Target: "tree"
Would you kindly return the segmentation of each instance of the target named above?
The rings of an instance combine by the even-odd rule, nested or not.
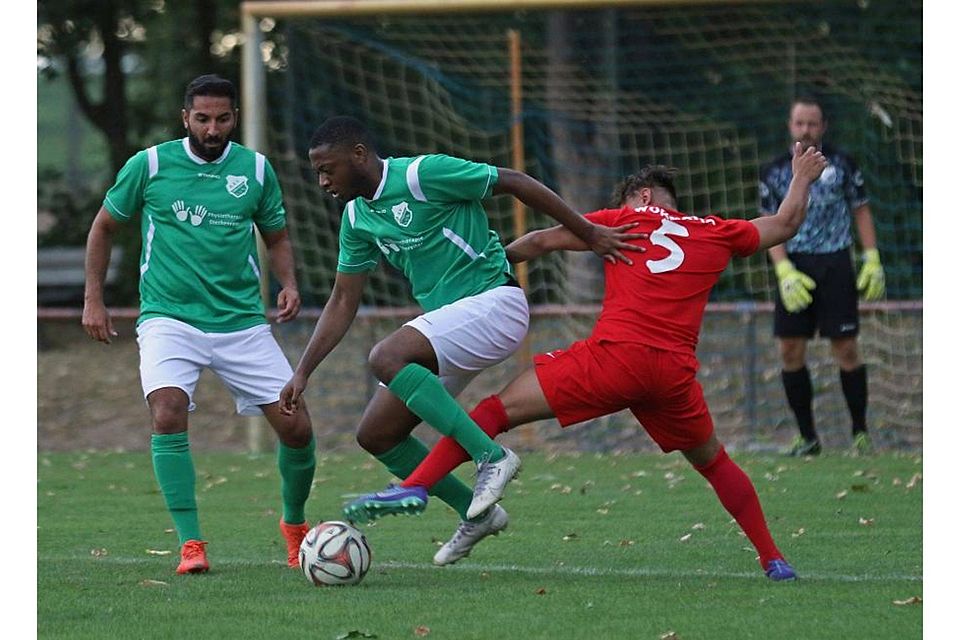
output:
[[[166,2],[162,0],[39,0],[38,5],[38,59],[44,62],[39,80],[60,76],[67,80],[80,113],[104,137],[109,155],[109,167],[99,166],[96,160],[84,167],[83,175],[114,175],[137,149],[183,134],[178,112],[186,83],[202,73],[217,73],[236,80],[239,72],[239,47],[222,45],[225,39],[237,45],[237,38],[224,38],[238,31],[237,4],[226,0],[193,0],[189,2]],[[38,245],[83,245],[90,222],[97,211],[105,184],[75,184],[64,179],[68,158],[57,158],[59,166],[43,173],[38,180],[38,207],[52,222],[38,237]],[[139,235],[137,225],[126,225],[116,241],[125,249],[120,280],[113,298],[116,303],[132,304],[137,298]],[[71,125],[65,121],[61,125],[66,132]]]
[[[112,172],[118,171],[133,152],[147,142],[144,138],[158,133],[157,129],[176,131],[176,107],[185,85],[193,76],[211,72],[236,77],[239,58],[234,50],[214,56],[210,47],[217,35],[237,30],[236,5],[225,0],[194,0],[188,3],[156,0],[42,0],[38,4],[38,55],[60,63],[46,66],[45,75],[65,74],[81,112],[103,135],[107,141]]]

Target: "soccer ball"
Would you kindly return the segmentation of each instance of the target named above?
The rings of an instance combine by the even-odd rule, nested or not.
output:
[[[365,536],[358,530],[346,522],[338,521],[328,521],[319,523],[307,532],[300,546],[299,559],[300,567],[304,574],[315,586],[332,585],[351,585],[359,583],[367,572],[371,563],[371,551]]]

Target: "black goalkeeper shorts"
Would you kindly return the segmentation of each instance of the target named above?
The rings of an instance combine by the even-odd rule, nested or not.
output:
[[[811,277],[818,285],[811,293],[814,300],[807,308],[795,313],[786,312],[777,287],[774,319],[774,336],[779,337],[799,337],[812,338],[818,330],[820,336],[830,338],[856,336],[859,332],[858,296],[850,251],[845,249],[834,253],[824,254],[789,254],[788,258],[797,269]]]

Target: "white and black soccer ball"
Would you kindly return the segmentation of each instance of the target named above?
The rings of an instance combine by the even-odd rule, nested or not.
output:
[[[357,529],[343,521],[328,521],[319,523],[307,532],[300,546],[299,563],[305,577],[316,586],[333,585],[352,585],[360,582],[369,569],[372,557],[369,545],[364,535]]]

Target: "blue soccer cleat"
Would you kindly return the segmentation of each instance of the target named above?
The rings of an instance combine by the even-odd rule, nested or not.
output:
[[[782,559],[773,559],[766,564],[765,575],[773,581],[793,581],[797,579],[796,573],[790,564],[786,561]]]
[[[354,522],[363,523],[375,520],[385,515],[416,515],[422,513],[427,506],[428,496],[426,489],[418,486],[412,487],[402,487],[391,483],[385,490],[361,496],[344,506],[343,513],[347,519]]]

